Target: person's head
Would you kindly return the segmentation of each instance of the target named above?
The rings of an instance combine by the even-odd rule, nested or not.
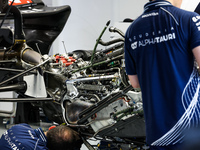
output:
[[[46,135],[47,139],[47,146],[49,149],[50,150],[65,150],[63,149],[72,150],[76,150],[80,149],[83,142],[82,141],[78,133],[70,128],[64,125],[60,125],[62,126],[58,126],[48,131],[47,131]]]

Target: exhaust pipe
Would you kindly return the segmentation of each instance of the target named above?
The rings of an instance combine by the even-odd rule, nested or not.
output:
[[[22,60],[29,64],[36,65],[41,64],[39,63],[43,62],[42,56],[37,52],[31,49],[32,48],[29,48],[25,49],[22,53],[22,57],[21,55]]]

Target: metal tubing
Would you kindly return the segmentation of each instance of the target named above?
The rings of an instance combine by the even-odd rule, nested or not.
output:
[[[109,46],[113,44],[115,44],[119,42],[124,42],[124,38],[117,38],[119,39],[115,39],[108,42],[105,42],[100,39],[99,41],[99,45],[100,44],[104,46]]]
[[[71,73],[74,73],[79,71],[85,69],[96,66],[101,65],[105,63],[107,63],[113,61],[113,60],[123,58],[124,55],[123,54],[116,57],[112,58],[108,58],[108,59],[101,62],[100,62],[86,66],[72,71]]]
[[[0,70],[3,71],[16,72],[24,72],[25,70],[14,69],[6,68],[1,68],[0,66]],[[32,74],[38,74],[36,73],[38,72],[34,71],[29,72]]]
[[[125,38],[125,34],[120,30],[114,27],[110,27],[109,30],[111,32],[116,32],[122,36],[124,38]]]
[[[130,85],[128,86],[124,89],[122,91],[118,92],[112,97],[107,100],[108,99],[104,100],[103,100],[98,103],[94,105],[93,104],[94,108],[92,111],[89,106],[90,111],[87,113],[89,114],[87,114],[78,121],[78,124],[82,124],[86,122],[88,118],[89,118],[94,115],[94,114],[98,112],[104,108],[106,107],[117,99],[122,96],[129,91],[133,89],[134,88]],[[81,115],[84,115],[82,112]],[[80,115],[79,116],[80,118]]]
[[[11,85],[0,87],[0,92],[13,91],[25,91],[26,89],[26,83],[25,82],[21,82],[21,83]]]
[[[18,61],[16,60],[1,60],[0,63],[4,63],[2,64],[9,63],[16,63]]]
[[[67,82],[72,83],[76,82],[87,81],[100,80],[104,80],[111,79],[119,77],[115,75],[108,75],[106,76],[102,76],[94,77],[80,78],[72,80],[67,81]]]
[[[43,65],[49,61],[51,59],[48,59],[43,62],[39,64],[38,65],[31,68],[13,77],[9,78],[9,79],[4,81],[0,83],[0,86],[2,86],[2,85],[11,81],[14,79],[15,79],[22,76],[27,73],[41,66],[42,65]]]
[[[31,102],[46,101],[55,101],[51,98],[0,98],[0,102]]]
[[[115,45],[104,50],[102,50],[103,53],[107,53],[111,51],[114,51],[120,48],[123,48],[124,47],[124,43],[118,43],[120,44],[115,44]]]

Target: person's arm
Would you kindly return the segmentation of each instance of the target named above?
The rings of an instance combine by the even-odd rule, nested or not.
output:
[[[199,47],[195,47],[192,51],[193,51],[193,54],[196,60],[199,67],[200,67],[200,46],[197,46]]]
[[[136,75],[128,75],[129,79],[130,82],[134,89],[135,88],[140,88],[139,79],[138,81],[138,76]]]

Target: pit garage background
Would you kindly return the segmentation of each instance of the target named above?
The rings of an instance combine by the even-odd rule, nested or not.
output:
[[[53,44],[49,54],[53,55],[56,53],[65,53],[65,46],[68,53],[69,52],[80,49],[93,50],[96,40],[103,29],[108,20],[111,20],[111,25],[120,29],[125,32],[130,23],[123,22],[124,19],[129,18],[135,20],[143,11],[143,6],[148,0],[104,0],[74,0],[76,1],[70,0],[43,0],[45,4],[49,6],[53,6],[70,5],[72,9],[72,11],[68,21],[62,32]],[[16,103],[0,103],[0,116],[8,117],[12,124],[12,119],[14,119],[16,106]],[[200,0],[187,0],[183,0],[182,8],[190,11],[194,11],[198,4],[199,4]],[[116,36],[115,34],[110,34],[110,32],[105,32],[102,38],[103,40],[108,41]],[[0,97],[12,97],[14,96],[12,92],[7,93],[1,93]],[[3,121],[0,122],[1,128],[0,133],[4,132],[5,130],[3,125]],[[4,123],[7,123],[8,119],[4,119]]]

